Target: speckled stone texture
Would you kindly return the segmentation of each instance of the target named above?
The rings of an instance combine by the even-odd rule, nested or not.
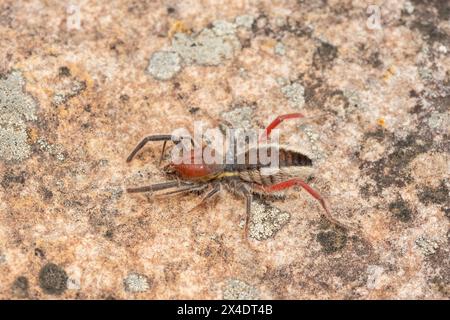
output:
[[[189,298],[202,299],[392,299],[405,298],[450,299],[449,218],[450,3],[446,0],[260,1],[161,1],[74,1],[75,6],[68,6],[65,1],[0,1],[0,298],[25,299],[165,299]],[[147,194],[127,194],[124,188],[166,180],[158,164],[161,143],[151,144],[129,164],[124,161],[135,144],[147,133],[168,133],[182,126],[192,131],[193,121],[201,121],[213,128],[226,121],[246,127],[262,128],[279,113],[302,112],[310,119],[282,123],[282,142],[311,154],[318,172],[312,184],[328,199],[334,217],[353,228],[347,232],[324,221],[319,204],[299,189],[290,190],[284,197],[255,199],[248,242],[242,239],[245,216],[244,201],[225,191],[217,202],[189,211],[201,198],[196,194],[158,200]],[[379,26],[371,6],[381,5]]]

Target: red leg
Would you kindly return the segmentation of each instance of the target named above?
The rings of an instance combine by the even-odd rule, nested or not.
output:
[[[325,200],[320,194],[301,179],[296,178],[289,180],[269,186],[262,187],[265,192],[274,192],[282,190],[296,185],[300,186],[306,190],[311,196],[318,200],[325,212],[325,217],[332,223],[341,227],[345,229],[349,229],[349,228],[332,217]]]
[[[303,118],[304,116],[303,114],[299,113],[293,113],[291,114],[287,114],[279,116],[269,124],[265,130],[265,131],[261,136],[259,140],[260,141],[261,141],[265,138],[268,138],[272,130],[278,126],[281,122],[287,119],[299,118]]]

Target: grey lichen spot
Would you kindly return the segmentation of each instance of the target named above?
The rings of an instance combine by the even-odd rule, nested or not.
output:
[[[16,278],[11,287],[12,294],[16,297],[19,298],[25,298],[28,296],[29,282],[27,277],[23,276],[20,276]]]
[[[5,77],[0,77],[0,159],[8,161],[20,161],[29,157],[31,152],[31,147],[27,144],[26,121],[36,120],[36,103],[33,97],[23,91],[25,81],[19,71],[14,71]]]
[[[36,120],[35,112],[36,110],[36,103],[31,95],[28,94],[23,91],[25,81],[20,71],[13,71],[5,77],[0,77],[0,114],[13,114],[18,115],[24,119],[25,121]]]
[[[68,278],[67,274],[64,269],[53,263],[49,263],[42,267],[39,273],[39,282],[40,286],[44,291],[44,292],[48,294],[59,295],[63,293],[67,288],[67,282]]]
[[[80,290],[81,286],[81,285],[78,279],[70,278],[69,278],[67,282],[67,288],[70,290]]]
[[[223,300],[257,300],[259,296],[258,292],[256,289],[245,282],[237,279],[232,279],[227,282],[226,286],[223,291]]]
[[[233,128],[238,129],[238,128],[249,129],[252,127],[252,121],[253,109],[247,105],[239,106],[234,106],[232,110],[221,113],[221,117],[225,122],[226,125],[230,124]]]
[[[405,12],[411,15],[414,11],[414,9],[415,9],[413,5],[410,1],[406,1],[404,4],[403,10],[404,8]]]
[[[382,266],[374,265],[369,265],[367,269],[367,275],[368,273],[367,282],[367,288],[371,290],[375,289],[379,289],[382,276],[384,272],[384,268]]]
[[[275,20],[275,25],[280,28],[283,28],[281,27],[286,26],[287,22],[287,21],[286,17],[277,17]]]
[[[450,126],[450,117],[448,114],[444,114],[435,112],[432,112],[427,121],[428,125],[431,129],[440,129],[444,130]]]
[[[224,60],[232,58],[235,52],[240,49],[240,42],[234,33],[229,34],[225,32],[231,32],[231,29],[224,28],[222,24],[220,27],[216,27],[213,29],[204,29],[197,35],[191,36],[186,34],[180,33],[175,34],[172,43],[172,49],[178,53],[186,64],[196,64],[208,66],[217,66]]]
[[[236,17],[235,22],[235,23],[237,27],[243,27],[248,29],[252,29],[251,28],[255,20],[253,16],[249,15],[243,15]]]
[[[58,161],[64,161],[65,159],[64,151],[62,146],[60,145],[54,145],[49,143],[44,139],[38,139],[37,144],[38,145],[40,150],[46,152],[48,152],[51,156],[55,157]]]
[[[176,75],[181,69],[181,59],[178,53],[170,51],[158,51],[153,54],[150,60],[148,68],[148,72],[155,78],[159,80],[166,80],[170,79]]]
[[[147,70],[153,77],[159,80],[167,80],[172,78],[182,69],[183,65],[187,65],[196,64],[206,66],[216,66],[222,63],[224,60],[231,59],[234,55],[241,47],[240,41],[236,35],[236,25],[223,20],[214,21],[211,28],[206,28],[195,34],[191,35],[183,33],[176,33],[173,38],[171,46],[167,51],[158,51],[152,54]]]
[[[444,55],[447,54],[448,50],[446,46],[442,45],[439,45],[437,49],[438,52]]]
[[[284,212],[277,208],[258,201],[253,201],[251,208],[251,215],[249,227],[249,236],[259,241],[265,240],[272,237],[287,224],[290,219],[290,215],[288,212]]]
[[[349,105],[349,107],[356,108],[360,107],[364,107],[361,101],[361,99],[359,94],[357,91],[349,90],[344,90],[343,93],[344,97],[347,98]]]
[[[431,255],[435,253],[439,247],[437,242],[433,240],[429,239],[425,236],[421,235],[418,239],[416,239],[415,243],[418,248],[423,255],[427,256]]]
[[[275,80],[278,85],[281,86],[285,86],[289,84],[289,81],[285,78],[281,77],[277,77]]]
[[[433,79],[433,72],[431,69],[421,66],[419,66],[418,69],[418,73],[421,79],[425,81],[432,81]]]
[[[284,95],[289,101],[289,102],[293,107],[302,108],[305,102],[305,98],[304,97],[305,90],[303,86],[301,84],[297,83],[291,83],[293,84],[289,84],[282,87],[281,90]]]
[[[278,42],[275,47],[274,50],[275,54],[282,56],[285,55],[286,51],[284,44],[282,42]]]
[[[223,20],[219,20],[214,22],[213,23],[213,31],[219,36],[229,35],[233,35],[234,34],[236,30],[236,26],[232,23]]]
[[[128,275],[123,281],[125,291],[135,293],[140,293],[149,290],[150,286],[148,278],[144,275],[137,273],[132,273],[128,274]]]
[[[20,161],[25,159],[29,157],[31,152],[31,148],[29,144],[28,146],[27,139],[26,126],[24,121],[16,114],[0,114],[0,158],[7,161]]]

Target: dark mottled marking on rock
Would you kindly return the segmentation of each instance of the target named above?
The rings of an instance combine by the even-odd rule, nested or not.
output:
[[[43,250],[39,248],[35,248],[34,252],[35,256],[41,258],[41,259],[45,259],[45,254]]]
[[[447,0],[431,0],[427,1],[413,0],[415,10],[409,19],[411,29],[415,29],[422,34],[423,38],[429,43],[432,44],[436,42],[446,45],[450,44],[450,36],[445,29],[440,27],[442,20],[448,21],[450,18],[450,2]]]
[[[409,91],[409,95],[410,97],[415,98],[419,97],[419,95],[416,91],[412,89],[412,90]]]
[[[373,247],[370,241],[360,236],[354,235],[353,234],[350,238],[351,242],[352,250],[359,256],[363,258],[371,256],[373,252]]]
[[[120,101],[124,103],[129,101],[130,99],[130,97],[126,94],[121,94],[119,98],[120,100]]]
[[[437,13],[439,19],[448,21],[450,18],[450,2],[447,0],[430,0],[426,1],[420,0],[412,0],[411,2],[413,3],[415,7],[415,11],[419,11],[419,15],[421,11],[426,10],[432,13]]]
[[[389,204],[389,212],[397,219],[403,222],[410,222],[413,218],[413,213],[409,205],[399,196],[398,195],[397,199]]]
[[[317,48],[313,56],[313,66],[318,69],[324,68],[329,66],[336,59],[338,55],[338,52],[337,47],[329,43],[325,42],[321,42],[321,43]]]
[[[414,22],[414,23],[412,27],[417,30],[423,35],[424,39],[431,43],[437,42],[441,43],[445,43],[448,39],[449,35],[445,33],[445,32],[441,30],[432,22],[427,22],[420,19],[419,19]]]
[[[288,264],[290,265],[283,265],[279,267],[269,267],[265,272],[262,278],[262,280],[270,286],[271,291],[274,295],[273,299],[288,299],[289,295],[286,288],[290,286],[295,280],[294,273],[300,266]]]
[[[58,70],[58,75],[61,77],[67,77],[71,76],[71,74],[70,69],[66,66],[61,66]]]
[[[73,199],[65,199],[62,204],[63,204],[64,207],[71,208],[86,206],[87,204],[79,200]]]
[[[384,65],[382,60],[380,58],[380,53],[378,52],[373,52],[370,56],[369,55],[368,62],[371,66],[375,68],[379,68],[383,66]]]
[[[366,132],[365,134],[364,132],[363,140],[366,140],[370,138],[374,139],[379,142],[383,141],[386,137],[388,133],[387,132],[384,128],[380,127],[379,127],[375,130]]]
[[[243,38],[245,39],[240,39],[242,49],[249,48],[251,47],[251,39],[249,38]]]
[[[199,107],[192,107],[189,109],[189,113],[192,114],[194,114],[198,112],[200,109]]]
[[[450,282],[449,280],[444,278],[441,276],[436,276],[429,280],[429,284],[430,283],[432,288],[439,292],[445,297],[450,297]]]
[[[44,201],[50,201],[53,197],[53,192],[45,187],[41,187],[40,190],[41,193]]]
[[[85,109],[83,110],[89,113],[92,111],[92,107],[91,104],[86,104],[88,105],[85,105],[83,109]]]
[[[349,263],[349,259],[351,262],[351,258],[346,259],[344,258],[340,258],[333,261],[332,262],[331,270],[329,270],[330,276],[336,276],[342,279],[347,283],[353,283],[358,286],[362,286],[366,284],[368,276],[366,271],[367,269],[367,262],[358,259]]]
[[[28,296],[29,282],[27,277],[23,276],[20,276],[16,278],[12,284],[11,289],[13,295],[18,298],[25,298]]]
[[[348,99],[344,94],[342,90],[334,90],[328,92],[324,94],[322,108],[326,110],[330,110],[332,112],[336,114],[338,112],[334,109],[341,107],[345,110],[350,106],[350,103]]]
[[[13,186],[14,185],[24,185],[26,180],[27,174],[24,170],[19,173],[15,173],[12,171],[7,171],[4,175],[0,184],[3,188],[7,189]]]
[[[110,240],[112,240],[114,235],[114,231],[110,229],[106,231],[104,235],[104,237]]]
[[[450,80],[438,83],[438,87],[443,88],[442,93],[439,95],[431,94],[427,92],[423,91],[418,95],[415,91],[414,94],[415,94],[414,98],[420,98],[415,105],[408,113],[414,114],[418,114],[418,121],[424,122],[428,120],[431,112],[435,110],[439,112],[444,113],[448,112],[448,108],[450,104],[450,91],[446,88],[450,88]],[[427,103],[427,108],[424,107],[424,99]]]
[[[420,103],[416,103],[412,109],[410,110],[409,111],[410,114],[419,114],[423,109],[423,105]]]
[[[431,149],[433,144],[432,137],[427,135],[411,134],[406,137],[393,143],[392,149],[389,154],[385,155],[380,159],[373,162],[367,161],[363,161],[359,168],[376,182],[376,186],[372,195],[379,195],[384,188],[392,186],[403,187],[408,183],[412,181],[411,174],[408,168],[408,164],[418,155],[426,152]],[[389,136],[386,132],[386,138],[394,141],[394,135],[390,133]]]
[[[449,109],[450,103],[450,91],[447,90],[446,94],[441,95],[439,96],[435,96],[427,99],[434,108],[435,110],[443,113],[447,113]],[[446,88],[450,88],[450,81],[445,81],[447,82],[442,83],[442,86]],[[450,34],[449,37],[450,39]]]
[[[280,30],[291,34],[297,37],[306,37],[311,38],[313,31],[313,29],[309,26],[305,25],[304,22],[300,21],[294,21],[290,19],[289,19],[286,25],[281,26]]]
[[[263,20],[267,21],[268,19],[266,14],[265,13],[261,13],[258,17],[255,18],[251,27],[252,32],[255,34],[260,33],[261,29],[264,33],[264,28],[265,26],[262,28],[259,27],[259,26]]]
[[[300,74],[298,81],[303,85],[305,89],[304,93],[305,103],[305,108],[308,108],[324,110],[337,114],[336,109],[342,108],[343,110],[347,109],[350,105],[348,98],[344,94],[342,90],[334,88],[329,86],[319,77],[314,74]]]
[[[431,269],[429,282],[435,290],[443,294],[446,298],[450,297],[450,259],[448,258],[450,253],[449,251],[450,245],[450,235],[447,233],[447,243],[442,245],[437,248],[435,253],[431,255],[427,256],[425,261],[428,268]]]
[[[64,269],[53,263],[48,263],[42,267],[40,271],[38,276],[39,284],[45,293],[55,295],[59,295],[63,293],[67,288],[67,283],[68,277]]]
[[[449,190],[446,185],[443,179],[440,184],[437,188],[433,188],[425,186],[417,191],[418,199],[423,203],[427,205],[432,204],[446,204],[450,208],[450,201]]]
[[[340,230],[336,228],[335,230],[331,230],[323,231],[319,232],[317,236],[317,240],[322,247],[323,252],[329,254],[334,253],[342,249],[346,246],[347,240],[347,236],[345,232]]]

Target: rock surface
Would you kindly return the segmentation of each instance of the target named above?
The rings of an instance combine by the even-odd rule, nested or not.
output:
[[[116,1],[114,7],[104,0],[68,7],[61,1],[22,1],[2,0],[0,4],[0,266],[0,298],[37,299],[137,298],[162,299],[248,298],[253,299],[324,299],[450,298],[449,204],[450,8],[449,1],[382,1],[380,20],[365,1],[257,1],[229,1],[227,6],[203,8],[204,1]],[[322,220],[320,206],[304,192],[294,188],[282,198],[255,200],[248,241],[243,240],[244,201],[225,191],[215,203],[190,211],[201,199],[196,193],[160,200],[145,194],[127,194],[124,188],[166,180],[159,164],[160,143],[149,145],[129,164],[124,161],[133,147],[147,133],[169,133],[180,126],[192,130],[193,121],[202,121],[214,128],[223,120],[261,129],[278,114],[301,111],[310,119],[303,122],[292,120],[281,125],[283,142],[311,154],[318,172],[312,185],[328,199],[334,217],[353,228],[349,233]]]

